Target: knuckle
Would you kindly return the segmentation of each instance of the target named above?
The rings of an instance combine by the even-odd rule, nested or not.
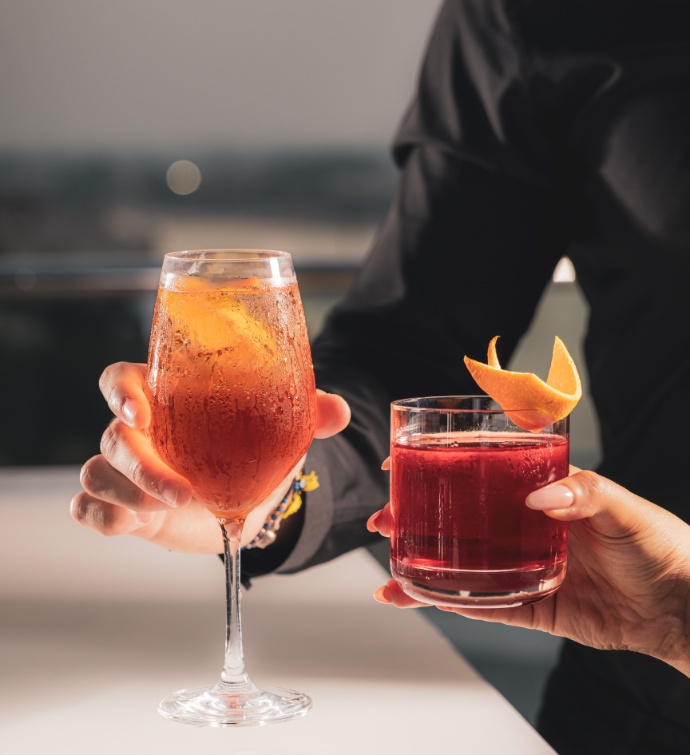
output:
[[[114,537],[122,533],[117,525],[118,517],[114,515],[114,509],[102,510],[100,520],[101,525],[98,531],[102,535],[106,537]]]
[[[103,498],[106,493],[110,489],[109,478],[112,468],[105,458],[101,454],[88,460],[83,466],[80,475],[80,482],[84,490],[92,496],[96,498]]]
[[[137,485],[136,479],[131,481],[124,478],[111,465],[104,456],[100,455],[88,460],[82,467],[80,481],[83,488],[92,498],[130,507],[140,507],[146,499],[146,491]],[[143,472],[138,471],[137,474],[141,481],[142,487],[144,477]]]
[[[114,363],[116,364],[111,364],[106,367],[101,374],[99,380],[99,387],[103,395],[107,398],[107,394],[113,390],[114,378],[115,373],[120,369],[121,363]]]
[[[125,366],[125,362],[117,362],[107,366],[103,371],[99,379],[99,388],[102,394],[113,411],[116,411],[122,402],[119,377],[123,373]]]
[[[96,480],[97,476],[96,469],[98,463],[98,459],[103,458],[100,456],[94,456],[86,462],[83,465],[80,471],[80,484],[85,491],[92,493],[97,489]]]
[[[80,493],[73,497],[70,508],[70,512],[73,519],[80,524],[104,536],[113,536],[119,534],[118,519],[119,512],[118,508],[92,498],[87,493]]]
[[[113,420],[106,428],[101,437],[100,448],[102,455],[107,459],[112,459],[116,454],[121,438],[121,422],[118,420]]]
[[[574,479],[578,488],[576,494],[593,500],[609,494],[609,486],[607,480],[596,473],[589,470],[583,470],[574,475]]]
[[[89,498],[86,493],[79,493],[73,497],[70,507],[70,513],[73,519],[79,523],[84,524],[88,512]]]
[[[98,383],[101,393],[105,395],[105,393],[108,389],[110,385],[110,377],[112,370],[113,365],[108,365],[102,372],[99,378],[99,383]]]
[[[144,467],[140,459],[133,457],[130,462],[127,477],[142,491],[152,489],[152,486],[149,481]]]

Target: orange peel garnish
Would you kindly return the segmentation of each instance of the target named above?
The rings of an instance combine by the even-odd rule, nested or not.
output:
[[[499,405],[516,425],[532,432],[537,432],[570,414],[582,397],[582,384],[575,364],[560,338],[555,337],[551,363],[546,382],[533,373],[516,372],[502,369],[496,351],[497,335],[489,343],[487,359],[487,365],[465,356],[464,360],[466,365],[479,387]]]

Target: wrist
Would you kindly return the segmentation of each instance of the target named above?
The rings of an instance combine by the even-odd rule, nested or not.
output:
[[[241,558],[243,579],[247,585],[256,577],[276,572],[289,557],[299,539],[303,527],[305,506],[303,505],[296,513],[283,522],[275,542],[269,548],[253,548],[249,549],[243,548]]]
[[[256,548],[263,549],[273,544],[284,521],[299,511],[305,503],[306,493],[316,489],[319,485],[317,475],[313,472],[306,474],[300,470],[290,484],[288,490],[279,503],[268,515],[251,541],[244,546],[244,550],[250,550]]]
[[[684,607],[678,629],[678,639],[671,659],[667,661],[671,665],[686,676],[690,678],[690,575],[686,583]]]
[[[243,549],[252,541],[263,526],[265,522],[280,504],[283,498],[289,494],[293,480],[300,472],[305,462],[305,458],[303,456],[282,482],[264,501],[251,511],[247,517],[243,530],[241,545]]]
[[[673,576],[669,576],[668,581],[670,586],[663,601],[660,615],[664,618],[656,623],[654,634],[657,639],[655,650],[649,653],[673,667],[690,678],[690,571],[687,571],[687,565],[683,562],[682,567]]]

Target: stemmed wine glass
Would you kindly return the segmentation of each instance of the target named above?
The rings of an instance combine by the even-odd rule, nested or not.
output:
[[[219,682],[208,688],[181,690],[161,700],[158,712],[177,721],[202,726],[260,725],[304,715],[312,705],[309,696],[288,689],[261,690],[252,683],[244,668],[239,603],[240,571],[240,538],[247,515],[285,480],[312,442],[315,417],[315,385],[304,315],[291,258],[286,252],[230,249],[175,252],[164,257],[150,341],[147,380],[152,409],[149,437],[160,456],[192,484],[194,496],[217,518],[223,535],[226,576],[227,619],[225,661]]]

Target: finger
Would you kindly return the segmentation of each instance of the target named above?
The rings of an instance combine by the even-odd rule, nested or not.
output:
[[[479,619],[495,623],[501,623],[530,628],[535,626],[535,618],[532,606],[522,606],[513,608],[497,609],[479,609],[436,606],[439,610],[455,613],[470,618]],[[374,593],[374,598],[381,603],[394,605],[399,608],[418,608],[429,607],[429,604],[420,602],[408,596],[393,578]],[[546,603],[549,599],[542,602]]]
[[[437,606],[439,610],[472,619],[530,629],[540,629],[544,631],[550,631],[547,627],[551,625],[554,611],[553,606],[553,595],[541,601],[539,605],[526,605],[507,608],[480,608]]]
[[[343,398],[336,394],[328,394],[321,390],[317,389],[317,420],[316,424],[315,437],[321,439],[327,438],[332,436],[343,430],[348,424],[350,420],[351,414],[349,406]]]
[[[566,483],[562,480],[535,491],[529,494],[526,499],[526,505],[530,508],[547,512],[553,512],[570,508],[574,502],[574,493]],[[569,475],[572,476],[582,471],[573,465],[569,465]]]
[[[554,518],[571,518],[575,509],[572,508],[575,501],[574,493],[569,486],[561,482],[550,485],[532,492],[527,497],[525,501],[528,508],[543,511]]]
[[[127,508],[135,512],[148,512],[170,510],[170,504],[150,495],[111,465],[103,455],[93,456],[81,468],[80,481],[83,489],[92,499]]]
[[[188,503],[192,495],[191,487],[188,481],[168,467],[155,453],[147,438],[141,431],[133,429],[119,420],[113,420],[102,436],[101,451],[108,463],[143,491],[174,508]]]
[[[428,607],[428,605],[415,600],[406,594],[395,580],[391,579],[385,585],[381,587],[374,593],[374,597],[378,602],[393,605],[399,608],[409,608]]]
[[[613,536],[630,533],[631,529],[639,529],[646,526],[648,517],[661,509],[610,480],[593,472],[581,470],[557,482],[533,492],[527,496],[526,505],[530,508],[544,511],[548,516],[563,521],[572,521],[589,519],[596,523],[598,529]]]
[[[392,517],[390,509],[390,503],[386,503],[383,509],[373,514],[366,523],[367,529],[371,532],[377,532],[386,537],[390,537],[392,526]]]
[[[87,528],[106,536],[114,536],[133,533],[150,524],[155,516],[152,512],[138,512],[94,498],[84,491],[73,498],[70,505],[70,514],[75,521]]]
[[[137,363],[119,362],[106,367],[100,378],[99,387],[111,410],[116,417],[132,427],[140,429],[147,427],[150,421],[150,407],[144,390],[146,375],[146,365]]]
[[[113,536],[128,534],[177,552],[201,554],[217,554],[223,552],[223,544],[220,529],[214,516],[202,505],[193,500],[190,505],[180,509],[154,512],[136,511],[95,499],[86,493],[79,493],[71,502],[70,511],[72,518],[80,524],[102,535]]]

